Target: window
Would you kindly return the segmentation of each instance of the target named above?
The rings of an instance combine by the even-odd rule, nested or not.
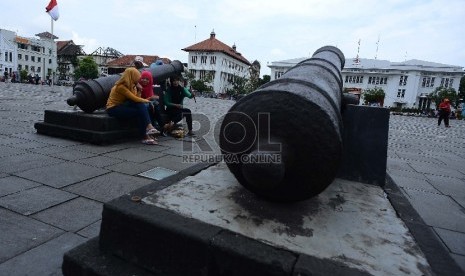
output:
[[[398,89],[397,98],[404,98],[405,94],[405,89]]]
[[[408,76],[400,76],[399,85],[400,86],[406,86],[407,82],[407,80]]]
[[[38,57],[38,58],[37,62],[41,62],[41,57]]]
[[[210,64],[216,64],[216,56],[211,56],[210,59]]]
[[[49,64],[53,63],[52,62],[52,59],[49,59]]]
[[[345,81],[345,83],[363,83],[363,76],[346,76]]]
[[[8,52],[5,52],[5,61],[8,61]]]
[[[11,63],[13,61],[12,56],[12,52],[9,52],[9,57]]]
[[[434,83],[435,77],[425,77],[422,80],[422,82],[421,86],[424,87],[434,87]]]
[[[29,56],[27,55],[25,55],[25,60],[28,61],[29,60]]]
[[[279,79],[284,73],[285,72],[280,71],[276,71],[275,74],[275,79]]]
[[[22,60],[22,54],[18,54],[18,60]]]
[[[191,61],[194,65],[197,61],[197,56],[192,56],[191,59]]]
[[[22,69],[22,65],[20,63],[18,66],[18,71],[21,71]]]
[[[207,56],[201,56],[201,64],[206,64],[207,60]]]
[[[37,67],[37,72],[40,73],[41,71],[41,67]]]
[[[35,56],[31,56],[31,61],[34,62],[35,62]]]

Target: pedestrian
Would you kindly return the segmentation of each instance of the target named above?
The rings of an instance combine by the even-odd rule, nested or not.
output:
[[[141,72],[141,78],[139,82],[142,88],[141,93],[141,97],[150,101],[149,106],[149,110],[151,115],[152,123],[155,127],[155,121],[158,126],[158,130],[160,131],[163,136],[165,136],[172,126],[172,124],[164,122],[161,112],[161,105],[159,102],[159,96],[154,94],[153,76],[150,71],[146,70]]]
[[[170,78],[170,85],[167,89],[166,93],[164,97],[164,102],[166,106],[166,110],[170,121],[176,124],[184,118],[186,118],[186,122],[188,127],[188,131],[187,135],[191,136],[195,136],[192,130],[192,115],[191,110],[183,107],[183,101],[185,97],[190,98],[194,98],[194,94],[189,91],[186,87],[180,85],[180,76],[174,76]]]
[[[440,125],[442,120],[444,120],[445,127],[450,127],[449,123],[449,119],[451,111],[451,109],[449,99],[445,98],[439,105],[438,110],[439,108],[438,128]]]
[[[142,143],[148,145],[157,145],[158,143],[151,135],[159,134],[160,132],[153,127],[147,107],[149,101],[138,96],[136,85],[138,84],[141,76],[140,72],[135,67],[130,67],[125,70],[120,78],[112,88],[106,105],[106,111],[109,116],[121,119],[136,118],[138,122],[140,136],[143,137]]]

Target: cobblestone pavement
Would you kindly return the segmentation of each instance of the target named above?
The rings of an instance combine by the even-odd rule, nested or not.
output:
[[[61,275],[61,265],[63,253],[83,242],[98,235],[103,203],[155,181],[138,175],[157,167],[179,171],[194,164],[182,162],[182,141],[171,138],[160,138],[160,146],[146,146],[137,141],[105,146],[100,146],[35,134],[34,123],[43,120],[44,110],[73,110],[64,102],[72,93],[71,87],[55,86],[39,86],[27,84],[0,83],[0,275]],[[451,128],[437,127],[434,119],[400,116],[391,116],[390,121],[388,160],[388,173],[401,189],[428,226],[432,228],[455,260],[465,269],[465,121],[451,120]],[[196,103],[191,99],[185,103],[195,113],[205,114],[198,120],[203,123],[194,125],[194,129],[208,125],[212,130],[218,120],[234,102],[228,100],[198,98]],[[216,150],[213,134],[209,133],[203,137]]]

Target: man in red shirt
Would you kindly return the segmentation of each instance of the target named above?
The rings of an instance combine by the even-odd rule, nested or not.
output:
[[[449,120],[451,109],[449,99],[445,98],[440,104],[438,108],[439,110],[438,126],[440,126],[442,120],[444,119],[445,128],[446,127],[450,127],[449,124]]]

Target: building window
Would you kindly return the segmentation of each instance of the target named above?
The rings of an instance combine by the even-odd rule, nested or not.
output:
[[[197,61],[197,56],[192,56],[191,59],[191,61],[194,65]]]
[[[404,98],[405,94],[405,89],[398,89],[397,98]]]
[[[276,71],[275,74],[275,79],[279,79],[284,73],[285,72],[280,71]]]
[[[18,54],[18,60],[22,60],[22,54]]]
[[[5,52],[5,61],[8,62],[8,52]]]
[[[210,59],[210,64],[216,64],[216,56],[211,56]]]
[[[399,85],[400,86],[406,86],[407,82],[407,80],[408,76],[400,76]]]
[[[41,62],[41,57],[38,57],[38,58],[37,62]]]
[[[31,56],[31,61],[34,62],[35,62],[35,56]]]
[[[18,71],[21,71],[22,69],[22,65],[20,63],[18,66]]]
[[[29,56],[27,55],[25,55],[25,60],[28,61],[29,60]]]
[[[422,80],[422,82],[421,86],[424,87],[434,87],[434,83],[435,77],[425,77]]]
[[[207,62],[207,56],[201,56],[201,64],[206,64]]]
[[[37,67],[37,72],[40,73],[41,71],[41,67]]]
[[[200,70],[200,79],[205,79],[206,75],[206,71],[204,70]]]
[[[52,62],[52,59],[49,59],[49,64],[53,63]]]
[[[346,76],[345,81],[345,83],[363,83],[363,76]]]

